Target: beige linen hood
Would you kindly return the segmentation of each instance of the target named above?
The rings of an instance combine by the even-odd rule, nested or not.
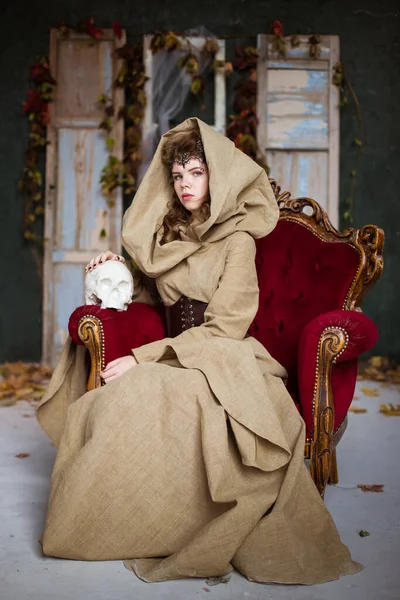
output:
[[[215,131],[209,126],[197,118],[189,118],[162,137],[150,166],[123,221],[122,238],[124,246],[141,270],[151,277],[158,277],[198,250],[203,244],[220,240],[236,232],[246,232],[255,238],[260,238],[270,233],[275,226],[279,216],[279,210],[265,171],[250,158],[235,147],[232,141]],[[173,241],[161,246],[160,242],[161,234],[160,229],[172,192],[169,172],[161,160],[161,152],[166,139],[174,132],[189,132],[197,129],[202,139],[209,172],[209,182],[211,202],[211,215],[205,222],[195,228],[193,239]]]

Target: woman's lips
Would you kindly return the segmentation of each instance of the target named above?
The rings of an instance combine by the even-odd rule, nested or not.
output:
[[[182,197],[183,200],[188,200],[194,196],[190,194],[183,194]]]

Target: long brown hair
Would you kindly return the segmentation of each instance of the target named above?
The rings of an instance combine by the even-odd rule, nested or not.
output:
[[[189,133],[183,132],[177,132],[168,137],[163,147],[161,157],[163,163],[171,174],[172,165],[175,159],[179,159],[184,155],[195,158],[199,158],[199,141],[200,137],[198,132],[193,131]],[[161,226],[162,232],[162,236],[160,242],[161,245],[179,239],[179,231],[181,227],[187,228],[193,220],[193,215],[181,203],[174,189],[173,188],[171,200],[167,203],[168,211],[164,218]],[[210,199],[201,206],[198,217],[204,222],[210,216]],[[173,181],[171,176],[171,184],[173,187]]]

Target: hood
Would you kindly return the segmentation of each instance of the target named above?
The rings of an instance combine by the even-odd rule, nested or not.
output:
[[[275,197],[264,169],[255,163],[252,159],[236,148],[233,142],[197,118],[190,118],[162,136],[154,157],[130,206],[124,215],[122,234],[123,245],[141,270],[151,277],[158,277],[198,250],[205,243],[210,243],[224,238],[235,232],[246,232],[255,238],[260,238],[270,233],[275,226],[279,217],[279,211]],[[192,236],[160,245],[160,228],[172,193],[169,172],[161,160],[161,151],[166,139],[174,132],[192,131],[197,130],[201,136],[209,172],[210,201],[210,217],[203,223],[194,228]]]

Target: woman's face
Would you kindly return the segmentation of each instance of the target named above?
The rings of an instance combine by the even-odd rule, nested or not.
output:
[[[208,199],[209,189],[209,178],[207,166],[198,159],[193,158],[183,165],[177,163],[173,163],[172,168],[172,174],[174,189],[182,205],[195,216],[203,204]]]

